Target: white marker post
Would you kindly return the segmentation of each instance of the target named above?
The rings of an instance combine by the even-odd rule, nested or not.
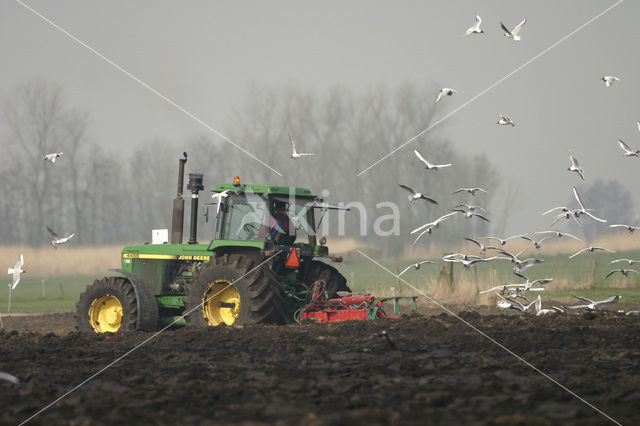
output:
[[[8,305],[8,312],[10,312],[11,300],[12,289],[11,288],[12,284],[10,283],[7,285],[9,286],[9,290]]]

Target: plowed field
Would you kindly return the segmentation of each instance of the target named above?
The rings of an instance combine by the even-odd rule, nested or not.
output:
[[[640,424],[640,317],[601,312],[543,317],[462,312],[461,317],[549,376],[542,375],[452,315],[411,314],[400,318],[326,325],[316,324],[197,329],[185,328],[167,331],[155,337],[153,333],[136,332],[114,335],[81,334],[73,331],[73,314],[3,317],[5,330],[0,332],[0,369],[21,378],[21,385],[0,381],[1,423],[19,424],[104,368],[98,375],[31,419],[34,424],[320,424],[604,424],[609,419],[551,380],[555,380],[622,424]],[[147,342],[105,370],[112,362],[149,338]]]

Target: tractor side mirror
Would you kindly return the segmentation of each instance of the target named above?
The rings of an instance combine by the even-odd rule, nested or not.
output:
[[[209,205],[204,205],[203,208],[203,214],[205,218],[205,222],[208,223],[209,217]]]
[[[326,244],[326,237],[323,236],[320,240],[320,245],[323,246]]]

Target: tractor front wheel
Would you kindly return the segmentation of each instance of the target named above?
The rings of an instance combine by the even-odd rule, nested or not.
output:
[[[138,306],[133,286],[126,278],[116,277],[104,277],[88,286],[81,295],[76,305],[76,313],[77,329],[82,332],[90,332],[103,333],[108,332],[115,333],[119,331],[132,330],[137,329],[137,320]]]
[[[194,278],[193,282],[187,286],[186,293],[184,300],[186,318],[188,325],[198,327],[215,326],[224,324],[229,326],[236,325],[265,323],[282,324],[288,322],[284,309],[284,302],[279,284],[269,272],[266,265],[255,267],[259,264],[251,257],[240,255],[230,255],[226,254],[215,258],[209,263],[203,265]]]

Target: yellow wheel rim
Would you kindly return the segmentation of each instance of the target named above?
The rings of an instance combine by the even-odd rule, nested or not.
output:
[[[122,314],[122,305],[118,299],[114,296],[107,294],[99,298],[94,299],[89,309],[88,314],[90,324],[96,333],[111,332],[117,332],[121,326]]]
[[[224,280],[217,280],[209,284],[202,297],[202,312],[203,316],[212,327],[223,324],[230,325],[234,324],[238,316],[240,309],[240,296],[236,288],[230,281]]]

